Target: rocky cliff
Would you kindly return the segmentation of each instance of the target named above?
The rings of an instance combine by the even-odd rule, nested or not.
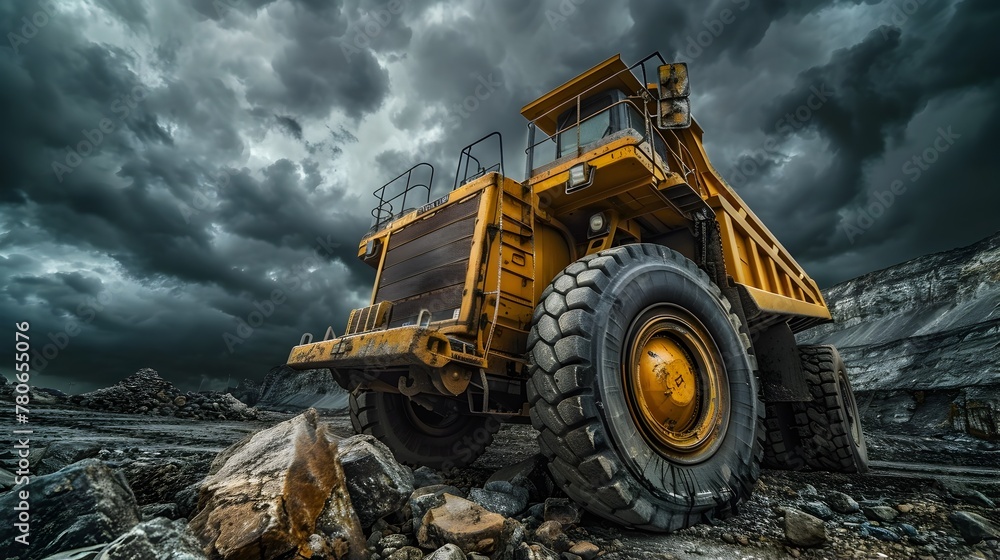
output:
[[[866,419],[904,423],[931,413],[926,422],[953,424],[967,432],[982,431],[991,439],[997,437],[997,420],[1000,412],[1000,232],[973,245],[925,256],[839,284],[823,292],[836,322],[801,333],[797,339],[803,344],[832,344],[838,347],[847,365],[855,390],[862,395],[862,408],[875,406],[875,413],[866,412]],[[936,403],[932,412],[921,406],[926,402]],[[891,400],[896,403],[885,410],[878,408]],[[974,426],[968,426],[970,410]]]
[[[261,408],[273,410],[299,410],[309,408],[315,408],[324,412],[341,412],[349,409],[348,394],[334,381],[331,373],[328,369],[296,370],[283,365],[272,368],[261,384],[256,405]]]

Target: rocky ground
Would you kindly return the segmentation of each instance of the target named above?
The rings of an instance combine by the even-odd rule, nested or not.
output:
[[[560,560],[642,558],[998,558],[1000,479],[1000,452],[994,444],[970,439],[916,438],[870,433],[869,450],[877,468],[865,475],[764,471],[754,495],[738,516],[713,526],[700,525],[668,536],[629,531],[580,512],[554,489],[537,462],[534,430],[524,425],[504,426],[485,455],[469,468],[444,472],[401,468],[376,442],[354,437],[346,414],[315,416],[311,423],[291,413],[255,411],[249,420],[107,413],[68,404],[44,404],[32,409],[31,464],[35,478],[31,504],[33,553],[21,554],[7,523],[0,532],[0,558],[43,558],[71,548],[90,547],[73,555],[51,558],[201,558],[203,545],[216,557],[340,558],[364,551],[374,560],[556,558]],[[290,550],[285,540],[271,538],[254,513],[287,498],[298,507],[275,506],[275,512],[310,512],[319,536],[298,535],[305,548]],[[288,479],[278,491],[266,484],[241,486],[235,480],[280,480]],[[16,471],[16,457],[11,450],[0,452],[0,467]],[[10,512],[18,501],[13,492],[0,493],[0,507]],[[952,451],[923,458],[918,450],[940,448]],[[9,489],[12,476],[0,470],[0,489]],[[915,466],[927,460],[944,461],[949,467]],[[956,469],[957,460],[980,467]],[[345,491],[354,503],[353,508],[343,506]],[[329,464],[344,464],[340,477]],[[238,531],[226,525],[242,518]],[[300,496],[280,498],[286,492],[300,492]],[[246,534],[260,537],[248,546]],[[302,495],[315,497],[303,505]]]

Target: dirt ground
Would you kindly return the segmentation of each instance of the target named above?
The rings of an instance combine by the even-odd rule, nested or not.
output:
[[[798,557],[815,558],[1000,558],[996,540],[967,545],[947,517],[956,510],[978,513],[1000,527],[1000,511],[988,502],[1000,502],[1000,445],[966,437],[919,437],[878,433],[868,433],[869,455],[873,462],[872,472],[861,476],[811,472],[764,471],[753,497],[738,515],[715,526],[701,525],[668,535],[637,532],[613,526],[601,519],[586,515],[579,527],[569,530],[571,538],[591,541],[607,551],[606,558],[667,558],[690,559],[721,558],[762,559]],[[43,447],[78,447],[123,469],[142,505],[156,503],[203,476],[215,454],[248,434],[293,416],[288,413],[264,412],[256,421],[196,421],[173,418],[100,413],[59,406],[42,406],[33,411],[32,455],[45,461]],[[821,548],[795,548],[787,545],[779,516],[785,508],[820,501],[833,490],[846,493],[863,506],[884,505],[903,512],[892,522],[869,521],[863,514],[838,515],[825,522],[830,539]],[[487,452],[469,468],[442,473],[447,482],[464,489],[482,485],[494,471],[538,453],[534,430],[528,425],[505,425]],[[347,415],[324,416],[337,435],[353,435]],[[954,482],[987,499],[955,497]],[[9,469],[13,458],[10,450],[0,451],[0,464]]]

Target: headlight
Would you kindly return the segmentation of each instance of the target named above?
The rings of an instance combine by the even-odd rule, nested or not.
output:
[[[592,233],[597,233],[602,232],[606,224],[606,220],[603,213],[598,213],[591,216],[589,220],[589,228]]]

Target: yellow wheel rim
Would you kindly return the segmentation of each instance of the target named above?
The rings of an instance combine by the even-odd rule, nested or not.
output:
[[[646,441],[662,455],[680,463],[696,463],[710,456],[722,442],[728,418],[728,382],[721,356],[713,339],[700,321],[683,308],[671,305],[658,305],[643,311],[633,324],[627,339],[623,375],[628,396],[630,414]]]

